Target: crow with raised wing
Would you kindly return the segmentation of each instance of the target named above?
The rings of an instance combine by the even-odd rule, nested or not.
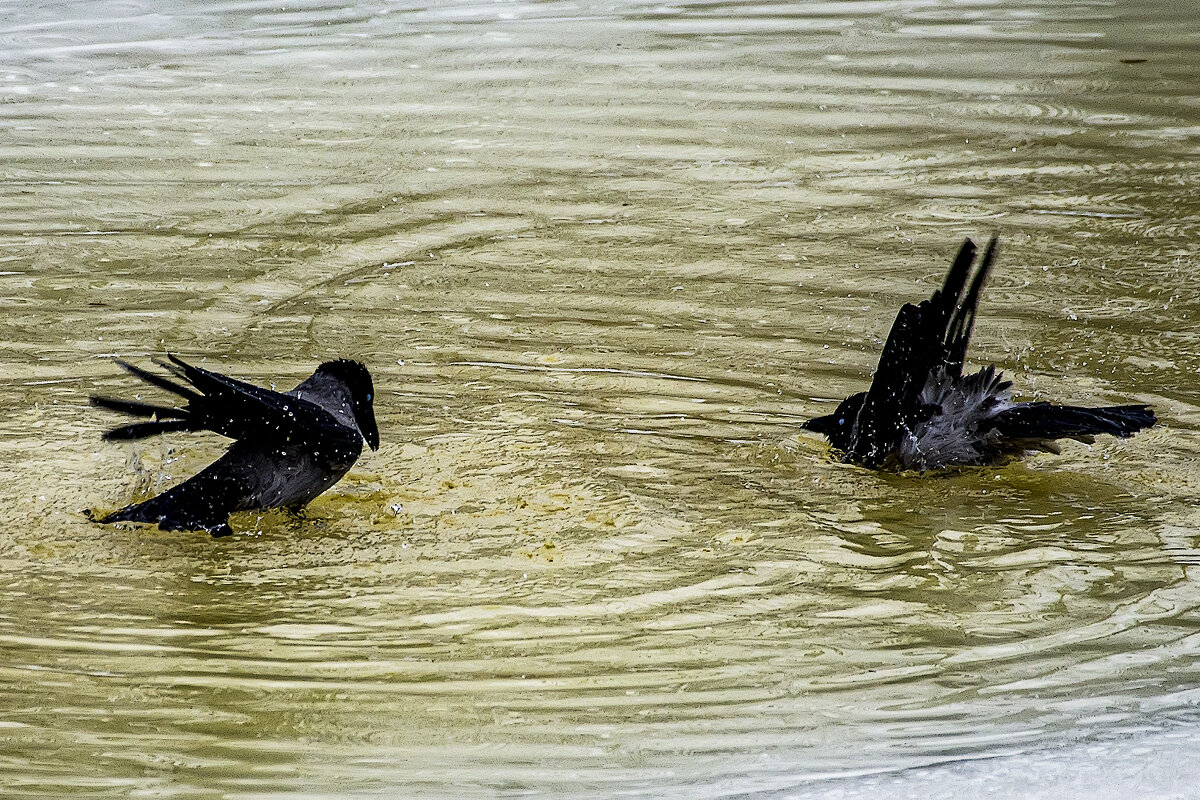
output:
[[[186,401],[181,408],[98,396],[89,398],[92,405],[148,420],[111,429],[102,436],[106,440],[133,440],[173,431],[212,431],[235,440],[225,454],[193,477],[148,500],[121,509],[97,520],[102,523],[126,521],[156,523],[162,530],[205,530],[218,537],[232,533],[227,519],[232,512],[272,508],[299,509],[336,483],[357,462],[364,441],[374,450],[380,445],[373,407],[373,383],[367,368],[357,361],[342,359],[325,362],[308,378],[290,391],[276,393],[187,363],[171,354],[168,361],[156,362],[179,382],[119,360],[118,364],[133,375]]]
[[[1091,443],[1097,433],[1127,437],[1157,422],[1154,412],[1145,404],[1097,408],[1057,405],[1045,402],[1013,402],[1010,383],[991,365],[965,377],[962,370],[980,295],[995,256],[997,240],[993,237],[976,265],[976,248],[969,238],[964,242],[940,290],[919,304],[904,304],[895,319],[869,389],[846,397],[833,413],[803,422],[802,427],[826,436],[843,460],[871,468],[924,471],[959,466],[996,464],[1035,451],[1059,452],[1055,440],[1066,438]]]

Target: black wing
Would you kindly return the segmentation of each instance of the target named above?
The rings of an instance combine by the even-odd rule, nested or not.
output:
[[[993,263],[998,240],[994,235],[986,247],[977,270],[965,297],[959,303],[957,298],[962,289],[960,284],[955,295],[956,306],[949,322],[949,327],[944,337],[943,360],[949,374],[955,377],[961,377],[966,352],[975,320],[980,294],[988,276]],[[951,271],[952,276],[966,248],[971,242],[967,239]],[[962,277],[965,282],[966,268]]]
[[[970,239],[965,240],[952,265],[941,288],[928,299],[916,304],[905,304],[898,314],[887,339],[871,384],[856,418],[853,435],[847,453],[851,459],[873,467],[883,466],[898,446],[908,427],[922,418],[919,397],[931,374],[938,368],[944,368],[954,377],[960,376],[980,294],[994,256],[996,241],[994,237],[989,244],[964,300],[962,295],[975,260],[976,248]]]
[[[170,431],[189,431],[210,430],[236,440],[251,439],[265,443],[313,443],[342,436],[347,429],[327,411],[311,402],[259,387],[191,365],[173,355],[168,355],[170,362],[159,362],[161,366],[188,385],[178,383],[120,360],[116,362],[132,374],[157,387],[175,394],[188,401],[182,409],[97,396],[90,397],[93,405],[135,416],[154,418],[149,422],[135,423],[109,430],[104,439],[136,439]]]

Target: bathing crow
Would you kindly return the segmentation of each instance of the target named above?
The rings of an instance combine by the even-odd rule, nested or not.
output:
[[[1127,437],[1155,423],[1155,413],[1143,404],[1096,408],[1056,405],[1045,402],[1015,402],[1010,399],[1011,384],[992,365],[964,376],[964,361],[981,291],[995,256],[996,241],[993,237],[976,265],[976,248],[968,238],[962,246],[940,290],[919,304],[905,304],[896,317],[868,391],[846,397],[832,414],[805,421],[801,426],[826,436],[843,460],[877,469],[925,471],[949,467],[994,464],[1037,450],[1059,452],[1054,441],[1065,437],[1091,443],[1096,433]]]
[[[181,408],[92,395],[91,405],[149,420],[114,428],[103,435],[105,440],[137,439],[172,431],[212,431],[235,440],[224,455],[193,477],[151,499],[121,509],[98,520],[102,523],[125,521],[156,523],[164,530],[206,530],[216,537],[231,534],[227,516],[236,511],[282,507],[298,509],[335,484],[359,458],[364,440],[375,450],[380,443],[373,410],[373,383],[367,368],[358,362],[344,359],[325,362],[294,389],[282,393],[258,387],[187,363],[171,354],[168,361],[156,362],[181,383],[118,360],[120,366],[142,380],[187,400]]]

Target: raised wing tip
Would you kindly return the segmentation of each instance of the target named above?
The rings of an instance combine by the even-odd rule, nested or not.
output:
[[[999,244],[999,234],[994,232],[989,239],[984,251],[982,262],[985,264],[990,264],[994,257]]]

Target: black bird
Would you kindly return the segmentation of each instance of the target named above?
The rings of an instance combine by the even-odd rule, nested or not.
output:
[[[380,446],[373,408],[373,383],[367,368],[357,361],[342,359],[322,363],[312,375],[289,392],[275,392],[197,367],[169,354],[169,361],[155,361],[183,384],[117,359],[122,368],[148,383],[186,399],[183,409],[99,396],[89,398],[92,405],[138,417],[152,418],[106,431],[103,440],[132,440],[172,431],[212,431],[235,440],[223,456],[191,478],[153,498],[125,507],[98,520],[102,523],[126,521],[157,523],[162,530],[205,530],[218,537],[233,533],[227,521],[231,512],[282,507],[297,510],[335,484],[358,460],[364,439],[373,450]]]
[[[962,372],[980,294],[996,253],[996,238],[991,239],[976,267],[976,247],[969,238],[964,242],[940,290],[919,304],[905,304],[896,317],[868,391],[846,397],[833,413],[803,422],[802,427],[826,436],[843,460],[876,469],[927,471],[949,467],[995,464],[1035,451],[1059,452],[1054,440],[1068,438],[1091,444],[1096,433],[1127,437],[1157,422],[1154,412],[1145,404],[1096,408],[1056,405],[1045,402],[1012,402],[1011,385],[993,365],[966,376]]]

